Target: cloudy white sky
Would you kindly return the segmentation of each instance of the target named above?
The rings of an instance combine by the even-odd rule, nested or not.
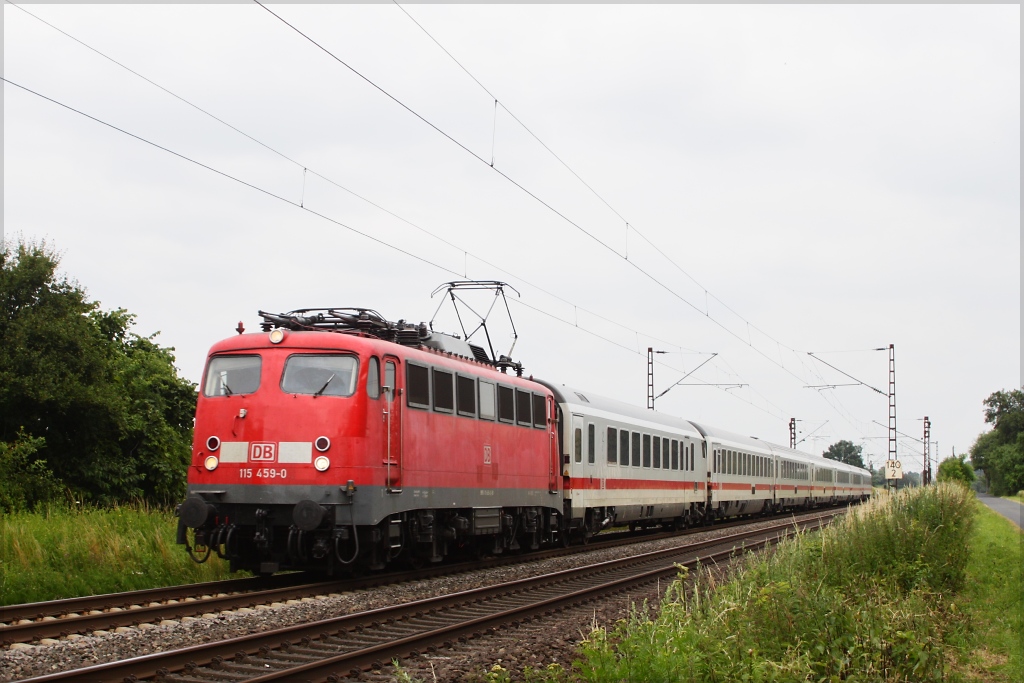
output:
[[[992,391],[1020,386],[1020,11],[1017,5],[982,6],[406,5],[269,5],[272,10],[335,55],[329,55],[259,5],[55,5],[3,6],[4,78],[265,191],[260,192],[5,83],[4,101],[4,232],[6,239],[45,240],[63,254],[62,268],[107,308],[123,307],[138,315],[137,330],[175,348],[182,375],[198,382],[208,347],[242,322],[255,330],[258,309],[281,311],[314,306],[363,306],[395,319],[429,320],[438,306],[435,286],[462,277],[505,280],[519,291],[510,304],[519,338],[513,355],[537,376],[645,406],[647,346],[665,350],[654,371],[657,394],[716,352],[714,359],[658,400],[658,410],[784,443],[790,417],[799,418],[801,447],[816,453],[840,438],[860,443],[876,463],[885,458],[887,399],[866,387],[804,388],[852,381],[807,355],[809,351],[868,385],[887,391],[887,353],[869,350],[895,343],[900,450],[906,469],[920,469],[922,416],[929,415],[940,454],[965,451],[984,428],[981,402]],[[495,319],[496,345],[507,352],[511,331]],[[434,327],[459,331],[453,315],[443,309]],[[468,75],[412,19],[473,74]]]

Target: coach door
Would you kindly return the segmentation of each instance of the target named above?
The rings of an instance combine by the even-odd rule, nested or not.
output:
[[[557,431],[558,425],[556,417],[556,408],[553,396],[547,396],[547,417],[546,419],[549,442],[549,493],[557,493],[559,489],[558,485],[561,467],[560,468],[559,440],[557,437]]]
[[[386,486],[389,493],[400,493],[402,489],[402,469],[403,465],[402,450],[402,398],[404,391],[402,379],[403,373],[399,372],[399,360],[392,356],[384,356],[384,395],[385,399],[384,418],[386,430],[384,461],[386,476]]]

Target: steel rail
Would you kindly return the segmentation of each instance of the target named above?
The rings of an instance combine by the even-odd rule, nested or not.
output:
[[[642,532],[611,532],[592,537],[586,544],[453,564],[446,564],[410,571],[391,572],[368,577],[309,582],[310,573],[298,572],[270,577],[256,577],[150,589],[0,607],[0,643],[28,642],[99,630],[107,630],[242,608],[338,592],[358,590],[396,583],[581,553],[593,549],[646,542],[707,531],[710,527],[693,527],[684,531]],[[719,529],[748,525],[760,520],[743,519],[717,524],[712,528]]]
[[[23,683],[47,683],[51,681],[88,681],[92,683],[168,676],[173,671],[184,671],[187,678],[199,667],[210,666],[246,670],[245,658],[266,656],[277,650],[285,651],[272,656],[291,664],[286,672],[298,672],[297,667],[313,667],[317,662],[301,662],[309,657],[291,643],[338,639],[334,634],[364,633],[367,628],[377,631],[417,619],[438,619],[441,611],[455,609],[467,614],[486,600],[540,590],[552,584],[582,578],[589,580],[598,574],[660,561],[661,566],[641,572],[642,576],[659,576],[675,570],[675,563],[666,560],[717,546],[729,546],[715,555],[692,559],[704,561],[733,554],[741,542],[756,536],[769,536],[801,526],[819,525],[841,512],[834,511],[819,517],[798,522],[788,522],[760,530],[744,532],[629,557],[519,580],[500,586],[491,586],[333,618],[235,638],[27,679]],[[390,650],[382,643],[331,658],[326,666],[336,668],[348,656],[351,667],[362,668],[370,666]],[[444,633],[451,634],[478,627],[485,614],[470,620],[462,628],[446,624]],[[550,609],[549,597],[544,597],[531,607],[523,607],[527,612]],[[412,640],[398,638],[398,649],[412,650]],[[424,647],[430,647],[429,636],[422,635]],[[261,676],[277,675],[260,668]],[[618,582],[644,580],[619,577]],[[233,659],[243,663],[239,664],[224,662]],[[746,547],[761,547],[756,543]]]

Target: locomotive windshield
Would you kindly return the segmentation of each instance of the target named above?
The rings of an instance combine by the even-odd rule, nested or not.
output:
[[[344,355],[323,355],[301,354],[290,356],[286,362],[281,387],[286,393],[337,396],[346,397],[354,394],[359,363],[355,357]]]
[[[256,355],[233,355],[229,356],[217,356],[211,359],[208,368],[203,391],[204,395],[210,397],[253,393],[258,389],[260,381],[261,357]]]

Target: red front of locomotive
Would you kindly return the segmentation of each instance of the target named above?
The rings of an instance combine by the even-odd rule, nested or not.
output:
[[[380,424],[367,421],[367,394],[356,389],[366,381],[367,341],[357,337],[280,331],[278,344],[270,342],[271,334],[244,335],[219,342],[211,351],[198,401],[189,485],[199,487],[265,486],[274,485],[325,487],[356,478],[362,483],[373,468],[361,456],[383,437]]]

